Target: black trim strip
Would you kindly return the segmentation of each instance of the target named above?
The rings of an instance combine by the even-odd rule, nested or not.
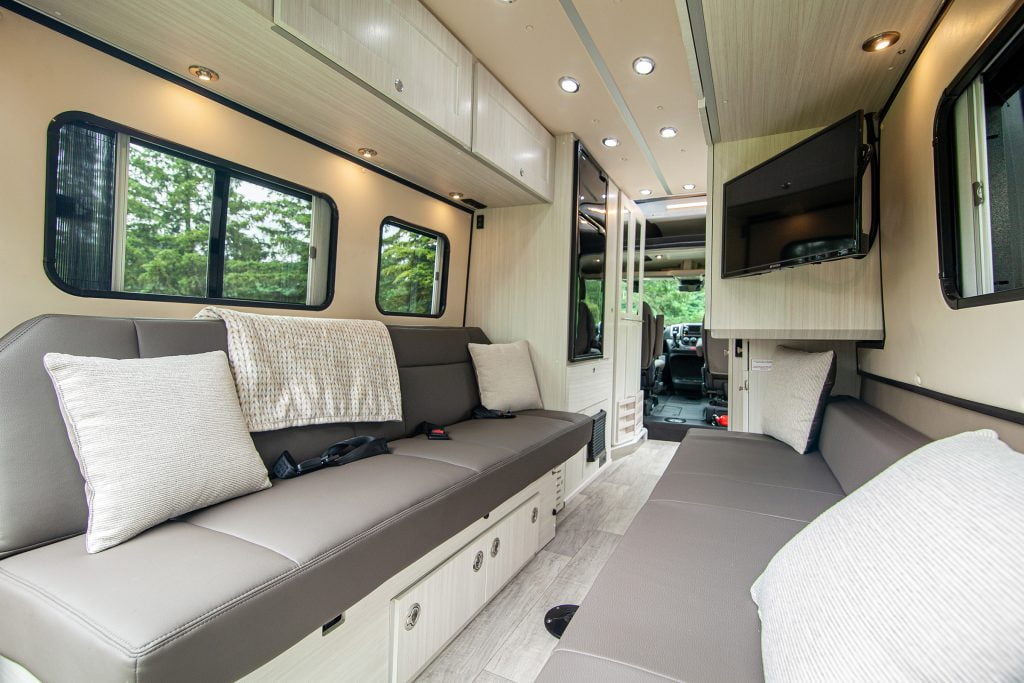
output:
[[[857,370],[860,376],[868,379],[958,407],[989,416],[1018,424],[1024,425],[1024,413],[1022,413],[945,394],[936,391],[873,374],[862,370]]]
[[[323,150],[329,152],[405,186],[467,213],[473,213],[472,209],[445,196],[423,187],[408,179],[368,162],[356,155],[351,154],[207,89],[179,75],[137,57],[31,8],[22,5],[14,0],[0,0],[0,7],[117,59],[216,102],[226,107]]]
[[[883,122],[886,115],[900,92],[922,53],[939,25],[944,18],[954,0],[944,0],[942,5],[918,46],[901,75],[888,99],[878,113],[878,119],[879,123]]]

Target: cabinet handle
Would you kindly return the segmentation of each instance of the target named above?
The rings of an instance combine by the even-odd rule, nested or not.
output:
[[[500,538],[495,537],[492,542],[491,547],[490,554],[492,558],[497,556],[499,551],[500,543]]]
[[[404,82],[400,79],[396,79],[394,82],[394,86],[397,92],[401,93],[404,92]]]
[[[522,168],[520,168],[519,173],[520,177],[524,177],[525,175],[525,170]]]
[[[531,519],[531,523],[536,523],[538,519],[539,515],[539,511],[537,507],[534,507],[532,510]]]
[[[405,631],[411,631],[416,626],[421,612],[421,607],[419,603],[414,603],[410,608],[405,623]]]
[[[475,556],[472,567],[474,572],[478,572],[481,568],[484,560],[484,555],[483,551],[478,551]]]

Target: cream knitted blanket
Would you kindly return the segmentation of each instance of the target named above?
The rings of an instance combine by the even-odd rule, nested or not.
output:
[[[229,358],[242,410],[250,431],[259,432],[305,425],[340,422],[367,422],[400,421],[402,417],[401,391],[396,359],[390,336],[384,324],[378,321],[282,316],[247,313],[216,307],[206,307],[195,318],[223,319],[227,330]]]

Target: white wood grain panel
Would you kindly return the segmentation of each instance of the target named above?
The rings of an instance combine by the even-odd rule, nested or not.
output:
[[[391,622],[393,655],[391,680],[400,683],[411,680],[464,625],[486,601],[485,586],[486,577],[487,535],[477,539],[421,581],[393,601]]]
[[[481,63],[477,62],[475,68],[475,95],[473,149],[475,153],[492,162],[517,180],[532,188],[543,197],[550,199],[553,191],[553,161],[554,139],[550,134]]]
[[[573,222],[572,184],[573,138],[569,133],[556,138],[554,197],[551,204],[492,209],[478,212],[485,222],[485,229],[473,231],[466,324],[481,327],[493,342],[508,342],[525,339],[530,342],[533,362],[545,407],[552,409],[564,409],[568,344],[568,319],[570,248]]]
[[[750,277],[721,279],[723,209],[722,187],[725,182],[812,134],[814,129],[759,138],[715,144],[712,149],[714,174],[710,221],[710,256],[708,260],[711,279],[710,328],[716,338],[875,340],[883,338],[883,320],[881,302],[881,280],[878,243],[864,259],[850,259],[796,267]]]
[[[746,0],[714,0],[703,4],[722,140],[737,140],[826,125],[858,109],[875,112],[882,107],[942,4],[941,0],[857,0],[853,2],[831,2],[819,0],[774,0],[765,3]],[[862,52],[860,44],[871,35],[897,28],[903,35],[896,47],[879,53]]]
[[[610,357],[597,360],[570,364],[567,370],[567,393],[566,410],[577,412],[584,412],[586,408],[594,404],[601,399],[610,399],[613,388],[613,362]]]
[[[505,518],[493,529],[483,536],[484,542],[487,549],[485,587],[485,598],[490,601],[505,585],[533,556],[539,548],[541,513],[541,496],[535,495]],[[494,539],[498,542],[495,554]]]
[[[379,152],[373,163],[444,196],[456,190],[489,206],[518,206],[543,200],[537,194],[472,156],[468,151],[469,137],[460,143],[437,125],[424,125],[423,118],[393,105],[392,100],[344,72],[332,59],[309,48],[277,26],[273,31],[265,16],[240,0],[219,2],[140,0],[129,3],[112,0],[76,2],[69,0],[28,0],[25,4],[51,15],[59,10],[63,22],[156,65],[189,79],[186,66],[197,63],[210,66],[222,75],[219,81],[207,85],[207,89],[333,146],[354,154],[360,147],[372,147]],[[469,87],[461,96],[471,95],[471,63],[466,71]],[[462,101],[467,121],[473,117]]]

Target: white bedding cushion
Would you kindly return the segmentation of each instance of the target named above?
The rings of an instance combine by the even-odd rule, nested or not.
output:
[[[481,397],[481,404],[488,409],[517,411],[531,409],[539,409],[543,407],[527,341],[523,340],[517,342],[502,344],[467,344],[473,361]]]
[[[1024,676],[1024,456],[1003,444],[992,431],[984,430],[942,439],[907,455],[818,517],[780,550],[750,590],[761,616],[764,671],[767,681],[1021,680]]]
[[[109,548],[171,518],[270,486],[267,470],[255,448],[242,415],[226,355],[220,351],[202,354],[145,359],[118,360],[47,353],[43,360],[53,382],[75,454],[85,481],[89,513],[85,547],[90,554]]]
[[[823,352],[807,352],[780,346],[775,349],[771,372],[768,372],[762,406],[762,432],[785,443],[800,453],[807,453],[816,444],[824,407],[834,383],[835,373],[835,353],[831,350]]]

